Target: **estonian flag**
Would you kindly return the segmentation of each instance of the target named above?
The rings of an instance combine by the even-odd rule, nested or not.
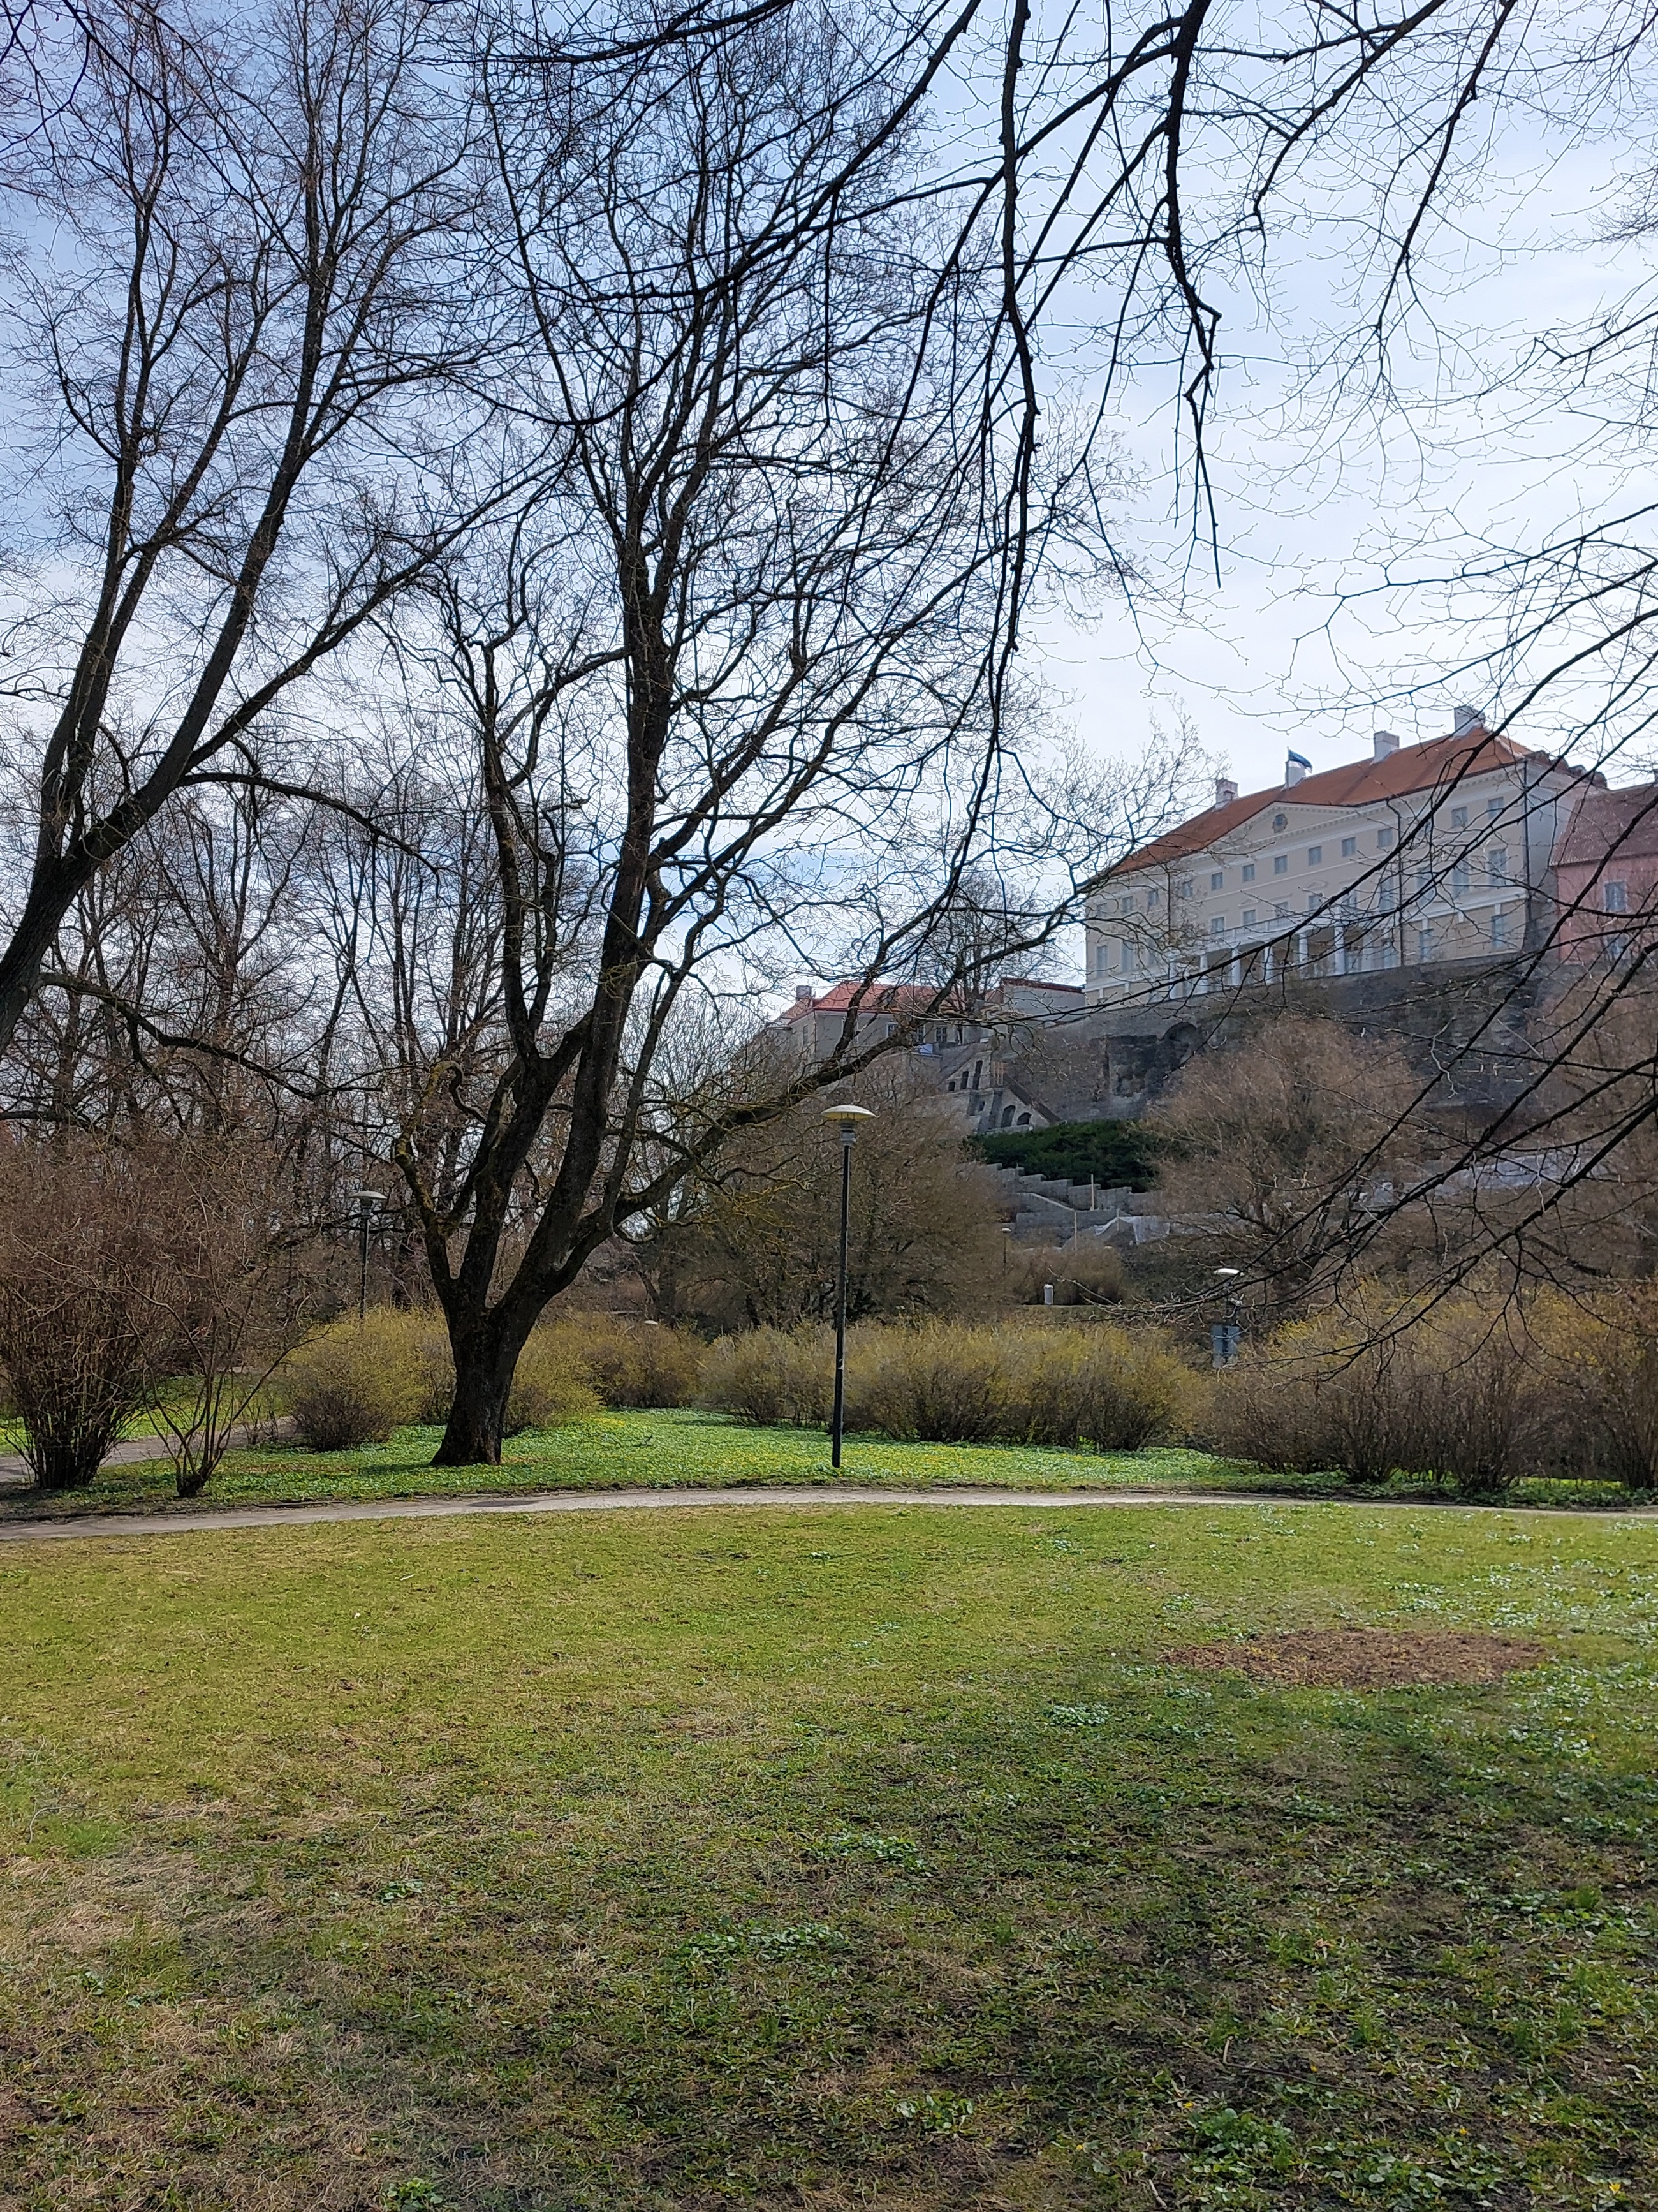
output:
[[[1308,758],[1292,750],[1288,753],[1288,758],[1291,763],[1310,772],[1312,764]]]

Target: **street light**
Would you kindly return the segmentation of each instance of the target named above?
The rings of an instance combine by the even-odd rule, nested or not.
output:
[[[841,1146],[841,1169],[839,1253],[835,1318],[835,1358],[831,1432],[831,1465],[834,1471],[841,1468],[843,1431],[847,1291],[849,1231],[850,1175],[852,1151],[859,1121],[875,1117],[871,1109],[846,1102],[826,1108],[823,1119],[839,1129]]]
[[[369,1231],[374,1214],[384,1200],[384,1193],[361,1187],[350,1194],[358,1209],[359,1226],[359,1324],[366,1319],[366,1304]]]
[[[1232,1317],[1212,1325],[1212,1364],[1217,1370],[1230,1366],[1236,1359],[1241,1335],[1241,1322],[1236,1317],[1241,1312],[1240,1295],[1235,1289],[1227,1292],[1227,1301]],[[1217,1278],[1234,1280],[1241,1276],[1242,1271],[1236,1267],[1221,1267],[1212,1270]]]

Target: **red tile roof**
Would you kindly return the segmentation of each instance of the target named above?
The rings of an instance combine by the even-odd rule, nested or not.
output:
[[[1270,805],[1361,807],[1424,790],[1451,787],[1465,777],[1526,761],[1552,764],[1547,757],[1477,728],[1398,750],[1391,755],[1307,775],[1294,786],[1278,786],[1207,810],[1136,851],[1108,872],[1113,877],[1171,862],[1212,849]]]

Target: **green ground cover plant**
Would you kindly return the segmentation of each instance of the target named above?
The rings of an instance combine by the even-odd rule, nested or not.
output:
[[[472,2212],[689,2212],[714,2207],[1290,2208],[1590,2212],[1654,2202],[1658,2159],[1658,1972],[1652,1875],[1658,1528],[1644,1521],[1275,1505],[1239,1510],[679,1512],[637,1522],[465,1521],[107,1540],[3,1555],[6,1880],[0,1895],[7,2097],[0,2200],[32,2212],[80,2205],[355,2212],[413,2204]],[[1480,1689],[1280,1690],[1170,1662],[1189,1643],[1328,1626],[1497,1631],[1539,1640],[1546,1662]]]

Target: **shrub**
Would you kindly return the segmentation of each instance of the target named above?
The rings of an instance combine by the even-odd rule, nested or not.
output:
[[[703,1358],[698,1394],[701,1402],[754,1425],[816,1426],[828,1419],[833,1383],[833,1337],[826,1328],[806,1327],[789,1331],[767,1328],[716,1340]]]
[[[23,1454],[42,1489],[88,1486],[126,1419],[148,1401],[171,1343],[151,1304],[151,1291],[166,1273],[166,1259],[145,1160],[100,1140],[64,1133],[45,1140],[13,1142],[0,1158],[0,1359],[24,1431]]]
[[[510,1437],[531,1430],[551,1429],[590,1417],[599,1409],[600,1401],[581,1357],[556,1328],[544,1326],[531,1332],[519,1355],[506,1410],[502,1433]]]
[[[1014,1247],[1006,1272],[1009,1296],[1028,1304],[1047,1304],[1046,1285],[1054,1285],[1054,1304],[1066,1306],[1121,1302],[1125,1290],[1125,1270],[1121,1253],[1100,1239],[1078,1239],[1064,1248],[1052,1246]]]
[[[700,1345],[671,1328],[598,1314],[573,1316],[555,1324],[559,1336],[584,1364],[592,1387],[605,1407],[657,1408],[687,1406],[697,1394],[701,1356]]]
[[[1658,1287],[1649,1283],[1626,1284],[1591,1301],[1546,1298],[1533,1316],[1533,1327],[1558,1401],[1552,1434],[1561,1474],[1613,1481],[1632,1490],[1648,1490],[1658,1481]]]
[[[956,1443],[994,1441],[1008,1432],[1011,1411],[1009,1384],[1002,1358],[1004,1340],[997,1331],[934,1323],[909,1329],[893,1328],[863,1332],[849,1352],[846,1417],[848,1429],[879,1431],[896,1438]]]
[[[1192,1399],[1192,1372],[1157,1340],[1113,1328],[1093,1327],[1028,1332],[1005,1344],[1002,1355],[1008,1376],[1009,1419],[1005,1432],[1031,1443],[1061,1445],[1090,1444],[1096,1450],[1133,1450],[1181,1426]]]
[[[386,1440],[397,1427],[413,1421],[422,1409],[423,1381],[417,1351],[423,1316],[377,1308],[360,1322],[354,1317],[336,1322],[313,1336],[291,1355],[281,1372],[281,1382],[299,1440],[313,1449],[336,1450]]]
[[[1498,1491],[1554,1455],[1551,1437],[1558,1426],[1546,1376],[1520,1316],[1471,1297],[1442,1300],[1417,1313],[1401,1303],[1368,1299],[1351,1312],[1329,1314],[1282,1329],[1213,1382],[1203,1440],[1222,1453],[1270,1468],[1339,1472],[1356,1482],[1381,1482],[1395,1472],[1430,1475],[1476,1495]]]

